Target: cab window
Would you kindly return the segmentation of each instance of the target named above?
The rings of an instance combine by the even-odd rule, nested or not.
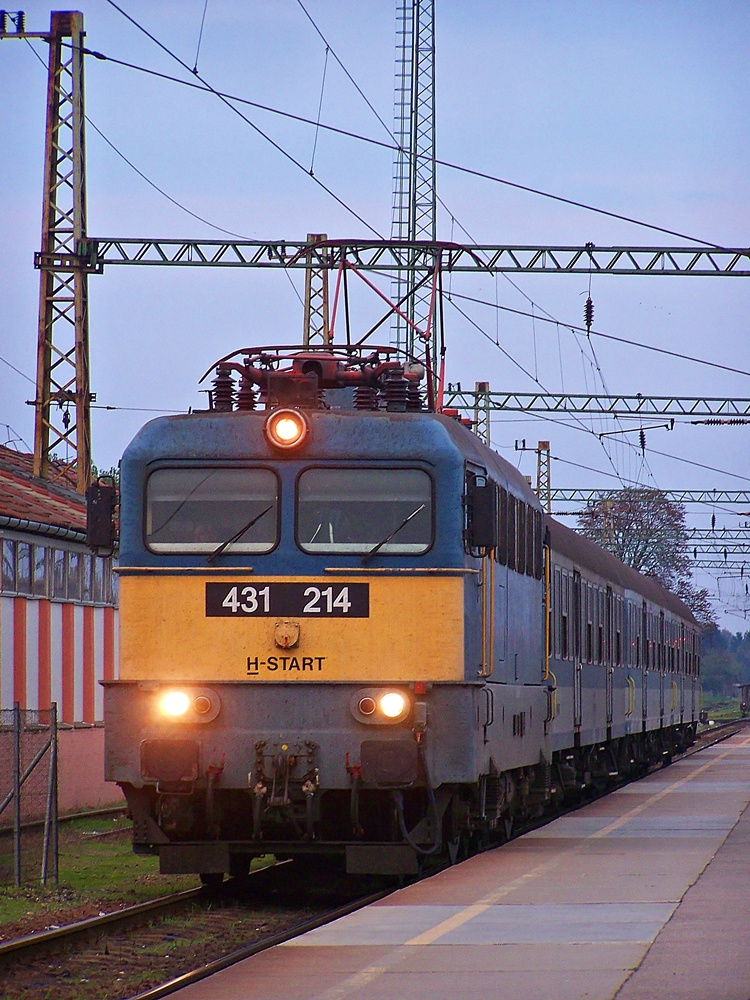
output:
[[[145,530],[147,547],[156,553],[211,553],[220,545],[232,539],[225,549],[226,554],[270,552],[278,541],[278,482],[274,473],[267,469],[181,468],[155,470],[148,479]]]
[[[417,554],[425,552],[432,543],[432,485],[429,475],[418,469],[319,469],[306,470],[299,477],[297,491],[297,541],[303,551],[310,553],[367,553],[378,545],[378,554]]]

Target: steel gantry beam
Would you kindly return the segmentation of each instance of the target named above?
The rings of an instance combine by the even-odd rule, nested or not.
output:
[[[750,250],[746,248],[668,247],[533,247],[459,244],[428,241],[413,242],[397,240],[380,241],[330,240],[311,251],[307,241],[184,240],[96,237],[79,241],[72,259],[69,253],[50,253],[37,255],[37,266],[54,267],[77,266],[99,274],[105,266],[122,264],[237,267],[336,268],[344,259],[360,269],[401,272],[432,270],[437,263],[442,271],[481,273],[596,273],[626,275],[750,276]]]
[[[681,504],[692,503],[742,505],[750,506],[750,490],[663,490],[663,495],[669,502]],[[600,489],[554,489],[550,491],[552,503],[568,503],[591,504],[610,496],[612,490]]]
[[[692,560],[692,567],[700,569],[718,571],[731,571],[733,576],[750,581],[750,552],[747,559],[734,559],[700,558]]]
[[[478,407],[492,411],[523,412],[536,412],[550,414],[588,414],[618,416],[702,416],[722,416],[737,417],[750,416],[750,398],[730,399],[711,397],[696,397],[624,395],[597,395],[553,393],[518,393],[491,391],[467,391],[448,385],[444,405],[472,412]]]
[[[750,559],[750,529],[742,528],[702,529],[692,529],[688,541],[688,546],[694,557],[709,555],[719,556],[725,559],[730,555],[735,556],[743,556]]]

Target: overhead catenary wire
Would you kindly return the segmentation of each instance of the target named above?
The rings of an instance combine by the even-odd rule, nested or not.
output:
[[[644,349],[659,350],[657,347],[657,349],[653,348],[649,345],[643,345],[635,343],[634,342],[634,346],[636,346],[644,348]],[[193,213],[189,213],[192,214],[196,218],[208,225],[212,225],[211,223],[207,222],[207,220],[202,219],[198,216]],[[172,201],[179,207],[189,212],[189,210],[184,208],[186,207],[181,205],[173,199],[169,199]],[[704,362],[699,359],[688,359],[690,360],[694,360],[699,363],[701,363],[712,364],[709,362]],[[155,185],[154,186],[158,190],[168,198],[169,198],[169,196]],[[596,360],[596,357],[593,350],[593,345],[591,345],[592,350],[592,354],[594,354],[595,362],[598,367],[598,360]],[[616,340],[618,339],[622,339],[624,338],[619,338],[611,337],[610,339]],[[198,52],[196,52],[196,68],[197,66],[197,62]],[[205,17],[206,8],[204,5],[204,19]],[[202,32],[203,22],[201,22],[201,30]],[[534,321],[533,318],[534,314],[532,312],[532,322]],[[677,355],[675,356],[682,357],[684,356],[683,355]],[[210,90],[210,88],[202,88],[200,89],[205,89]],[[591,206],[586,206],[582,205],[581,207],[589,207]],[[221,230],[221,231],[225,232],[229,232],[226,230]],[[739,372],[741,373],[739,374],[749,374],[747,373]],[[535,192],[538,193],[544,194],[544,192]],[[115,148],[115,151],[119,153],[116,149],[113,145],[113,148]],[[600,334],[603,336],[608,336],[605,334]],[[626,343],[631,343],[628,341],[623,341]],[[672,457],[677,458],[674,456],[666,456],[668,457]],[[199,40],[199,49],[200,47],[200,38]],[[671,353],[669,352],[660,352],[663,353]],[[726,367],[724,366],[715,366],[718,367]],[[319,118],[320,116],[320,108],[319,110]],[[596,211],[596,209],[592,209],[590,210]],[[220,229],[220,227],[216,227],[214,228]],[[559,333],[559,325],[558,327],[558,335]],[[597,335],[595,331],[593,335]],[[137,171],[138,173],[137,168],[133,168]],[[316,141],[317,139],[317,132],[316,134]],[[730,371],[735,369],[727,369],[730,370]],[[300,6],[304,6],[301,4],[300,2]],[[610,474],[608,473],[604,473],[608,475]],[[207,0],[206,1],[206,7],[207,5]],[[636,221],[634,220],[628,220],[631,221]],[[238,235],[236,234],[230,234],[233,235]],[[707,242],[705,241],[699,241],[702,242]],[[714,244],[708,244],[711,245],[716,245]],[[124,156],[123,159],[126,159]],[[676,235],[680,235],[678,234],[673,234]],[[185,81],[181,81],[179,82],[183,82]],[[319,126],[320,122],[318,122]],[[640,224],[642,223],[638,223],[636,224]],[[665,231],[667,230],[663,230],[661,231]],[[602,376],[602,380],[603,382],[603,378]],[[681,459],[677,459],[675,460],[679,460]],[[109,143],[112,145],[114,144]],[[148,180],[147,178],[144,179]],[[128,162],[127,160],[125,161]],[[145,175],[140,175],[143,176]],[[500,180],[502,179],[497,179]],[[604,213],[607,214],[609,213]],[[689,237],[684,237],[687,238]],[[533,300],[528,300],[531,301]],[[541,317],[536,317],[539,318]]]
[[[194,212],[182,203],[173,197],[136,166],[96,124],[86,113],[85,118],[86,122],[129,167],[149,185],[161,195],[182,211],[211,228],[226,235],[241,239],[248,239],[245,235],[224,228],[208,220]],[[44,61],[31,44],[29,40],[25,39],[32,52],[42,66],[46,69]]]
[[[139,176],[149,185],[177,208],[211,228],[226,235],[241,239],[250,239],[245,234],[237,233],[220,226],[194,212],[181,202],[170,195],[143,172],[117,147],[91,119],[87,114],[86,121],[117,155]],[[294,293],[300,303],[304,305],[303,298],[296,287],[289,271],[285,269],[285,274]],[[30,46],[35,55],[44,66],[43,61],[36,51]]]
[[[296,116],[265,106],[258,105],[256,102],[247,102],[247,103],[273,113],[279,114],[296,119],[315,126],[316,130],[316,146],[317,144],[317,134],[320,128],[331,128],[331,130],[365,141],[370,141],[380,145],[385,145],[392,149],[396,149],[400,148],[398,144],[394,145],[390,143],[382,143],[377,140],[370,139],[345,130],[337,129],[323,125],[320,120],[320,106],[318,113],[318,119],[314,122],[309,119],[305,119],[300,116]],[[391,131],[385,124],[373,106],[359,86],[348,71],[336,53],[331,49],[330,44],[312,19],[302,3],[298,0],[298,2],[308,18],[311,22],[320,36],[326,46],[326,58],[329,50],[330,50],[342,69],[378,119],[381,124],[386,130],[388,134],[392,137]],[[606,215],[613,215],[613,213],[603,210],[598,209],[593,206],[588,206],[583,203],[573,202],[568,199],[561,198],[539,190],[526,188],[524,185],[515,185],[511,182],[507,182],[513,186],[517,186],[526,190],[532,190],[537,194],[547,197],[551,197],[556,200],[560,200],[575,204],[579,207],[585,208],[592,211],[601,212]],[[695,239],[694,237],[690,237],[675,231],[667,230],[662,227],[657,227],[647,223],[643,223],[638,220],[622,216],[617,216],[627,221],[639,225],[645,225],[658,231],[667,232],[671,235],[676,235],[686,239]],[[595,351],[591,343],[592,354],[601,379],[606,391],[606,383]],[[179,59],[168,49],[155,39],[143,27],[134,23],[150,37],[174,58],[183,65]],[[667,354],[672,354],[679,357],[684,357],[684,355],[678,355],[673,352],[668,352],[663,349],[654,348],[649,345],[638,345],[634,342],[630,342],[637,346]],[[169,77],[165,74],[155,74],[159,76],[165,77],[183,85],[195,86],[193,83],[181,80],[179,78]],[[466,170],[471,173],[474,173],[468,168],[462,168],[455,164],[451,164],[447,161],[436,161],[443,165],[449,167],[456,169]],[[538,305],[511,280],[511,283],[533,306]],[[219,96],[225,96],[207,84],[199,89],[208,90]],[[718,247],[719,244],[697,238],[696,242],[704,243],[705,245]],[[593,331],[595,335],[605,336],[609,339],[625,339],[623,338],[616,338],[611,335],[601,334],[597,331]],[[226,95],[227,100],[230,99],[240,102],[244,102],[244,99],[237,98],[230,95]],[[152,72],[143,69],[142,67],[137,67],[133,64],[127,64],[130,68],[142,70],[146,72]],[[493,177],[492,179],[500,183],[505,183],[504,179]],[[592,333],[590,326],[586,331],[589,341]],[[240,116],[256,129],[258,128],[244,116]],[[107,59],[100,53],[91,53],[96,55],[100,58]],[[112,0],[108,0],[116,9],[120,9]],[[309,173],[313,177],[313,168],[311,162],[311,167]],[[459,223],[461,229],[469,235],[466,229]],[[438,199],[443,206],[447,208],[442,199]],[[532,323],[537,317],[532,313]],[[705,363],[698,359],[693,359],[699,363]],[[548,310],[541,310],[549,316]],[[322,105],[322,89],[321,87],[321,107]],[[716,363],[704,362],[706,363],[716,365]],[[259,128],[262,135],[266,136]],[[121,62],[117,60],[110,60],[116,62]],[[128,19],[133,20],[125,14]],[[324,73],[324,83],[325,81],[325,71]],[[295,288],[295,293],[299,296]],[[510,308],[508,307],[498,307],[501,308]],[[313,161],[314,159],[314,150],[313,152]],[[450,217],[454,218],[452,213]],[[519,309],[515,312],[521,312]],[[539,317],[541,320],[545,317]],[[232,107],[231,103],[229,106]]]
[[[241,104],[314,127],[396,152],[401,148],[397,143],[380,140],[309,118],[256,102],[216,89],[207,84],[202,85],[110,56],[96,50],[82,48],[84,54],[183,86],[213,94],[228,102]],[[495,175],[446,160],[435,158],[436,165],[565,204],[667,235],[718,250],[728,249],[724,244],[687,234],[633,217],[618,213],[523,184]],[[290,155],[269,138],[268,140],[286,156],[291,159]],[[248,123],[266,138],[265,134],[253,122],[245,118]],[[184,66],[179,58],[164,47],[165,51]],[[133,21],[135,25],[151,37],[145,29]],[[416,153],[417,158],[424,158],[422,154]],[[114,0],[105,0],[115,6]],[[128,15],[121,11],[126,18],[132,20]],[[153,39],[158,45],[163,46],[158,40]]]
[[[484,337],[499,350],[514,364],[533,381],[545,392],[548,392],[546,388],[540,380],[536,378],[528,371],[515,359],[477,323],[448,296],[449,303]],[[615,474],[619,477],[619,473],[610,454],[602,440],[597,438],[596,432],[591,428],[586,426],[578,417],[573,417],[576,421],[586,433],[591,434],[598,442],[611,465]]]
[[[303,164],[273,139],[232,103],[230,99],[211,86],[197,71],[194,75],[204,84],[205,89],[215,96],[263,138],[285,158],[309,177],[338,204],[380,239],[385,238],[381,233],[317,177],[310,174]],[[121,8],[114,0],[105,0],[117,11],[188,72],[193,72],[186,63],[135,19]]]
[[[334,53],[334,56],[352,84],[354,85],[358,92],[392,140],[397,141],[393,131],[388,127],[344,65],[338,55]],[[451,234],[452,236],[454,226],[457,222],[463,232],[475,243],[477,242],[467,230],[448,208],[444,201],[436,195],[438,202],[448,213],[451,219]],[[296,0],[307,17],[326,46],[326,55],[331,47],[329,42],[307,10],[301,0]],[[532,323],[535,349],[534,354],[534,366],[535,370],[533,378],[537,383],[541,385],[538,379],[538,366],[536,352],[536,330],[534,324],[534,320],[532,317]],[[591,350],[602,384],[607,392],[606,382],[593,346],[589,341]],[[599,442],[611,465],[617,472],[615,464],[610,453],[600,437]],[[515,289],[523,294],[527,301],[531,303],[533,309],[535,305],[534,301],[527,295],[507,276],[505,277]],[[653,473],[644,455],[642,459],[642,465],[646,465],[653,479]],[[499,341],[499,332],[497,330],[495,340],[496,346],[501,349]],[[589,273],[589,294],[591,285],[591,273]],[[441,312],[442,310],[443,295],[441,293]],[[510,360],[515,360],[506,352],[505,352]],[[401,146],[397,143],[397,148],[402,152]],[[319,108],[318,119],[318,123],[320,120],[320,110]],[[548,315],[550,315],[546,310],[542,310]],[[579,419],[579,423],[583,424],[583,421]],[[591,429],[593,432],[593,425]]]
[[[592,329],[591,335],[646,350],[702,365],[715,368],[735,374],[750,377],[750,371],[745,370],[734,367],[657,347],[630,339],[617,336]],[[454,292],[453,297],[468,301],[525,317],[532,317],[531,313],[508,306],[498,305],[493,302],[467,295]],[[585,328],[575,324],[565,323],[556,319],[536,316],[536,320],[555,324],[558,328],[562,327],[576,333],[586,333]]]
[[[19,375],[35,386],[36,384],[35,380],[31,378],[5,358],[0,355],[0,361],[6,365]]]

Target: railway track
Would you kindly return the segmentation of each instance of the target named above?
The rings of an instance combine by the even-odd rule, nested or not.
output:
[[[1,944],[2,1000],[32,997],[36,1000],[93,1000],[99,998],[122,1000],[136,995],[152,998],[166,996],[180,985],[196,981],[244,957],[323,924],[387,894],[391,890],[354,896],[350,885],[344,902],[341,891],[299,899],[299,879],[295,881],[290,862],[255,871],[244,881],[228,880],[217,893],[199,887]]]
[[[155,899],[66,925],[35,933],[0,944],[0,966],[13,959],[35,957],[55,949],[62,944],[98,937],[107,930],[124,930],[183,909],[190,904],[199,900],[203,891],[200,887]]]
[[[689,756],[726,739],[750,725],[750,718],[738,718],[717,723],[697,735],[696,743],[679,757]]]
[[[232,880],[225,883],[221,892],[212,894],[199,887],[0,944],[0,966],[9,970],[4,978],[4,998],[30,996],[60,1000],[104,996],[121,1000],[157,1000],[254,954],[324,924],[386,895],[391,889],[347,899],[299,904],[299,883],[294,878],[292,862],[254,871],[243,886]],[[716,725],[700,734],[694,746],[675,759],[689,756],[726,739],[750,723],[745,719]],[[107,992],[97,992],[96,979],[108,983]],[[529,825],[535,827],[557,817],[553,815]]]

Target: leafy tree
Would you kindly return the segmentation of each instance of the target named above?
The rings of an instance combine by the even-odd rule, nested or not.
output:
[[[96,480],[98,478],[111,479],[117,487],[119,487],[120,479],[120,471],[119,466],[108,469],[100,469],[94,464],[92,464],[92,480]]]
[[[613,553],[620,560],[643,574],[654,577],[661,585],[675,593],[688,605],[698,621],[705,627],[716,626],[716,618],[706,590],[698,590],[692,584],[689,545],[684,506],[670,501],[663,491],[644,488],[627,488],[610,492],[588,506],[579,517],[579,531]]]
[[[737,695],[737,685],[750,683],[750,632],[733,634],[724,629],[712,628],[704,633],[702,644],[701,681],[705,689],[718,696],[732,697]]]

